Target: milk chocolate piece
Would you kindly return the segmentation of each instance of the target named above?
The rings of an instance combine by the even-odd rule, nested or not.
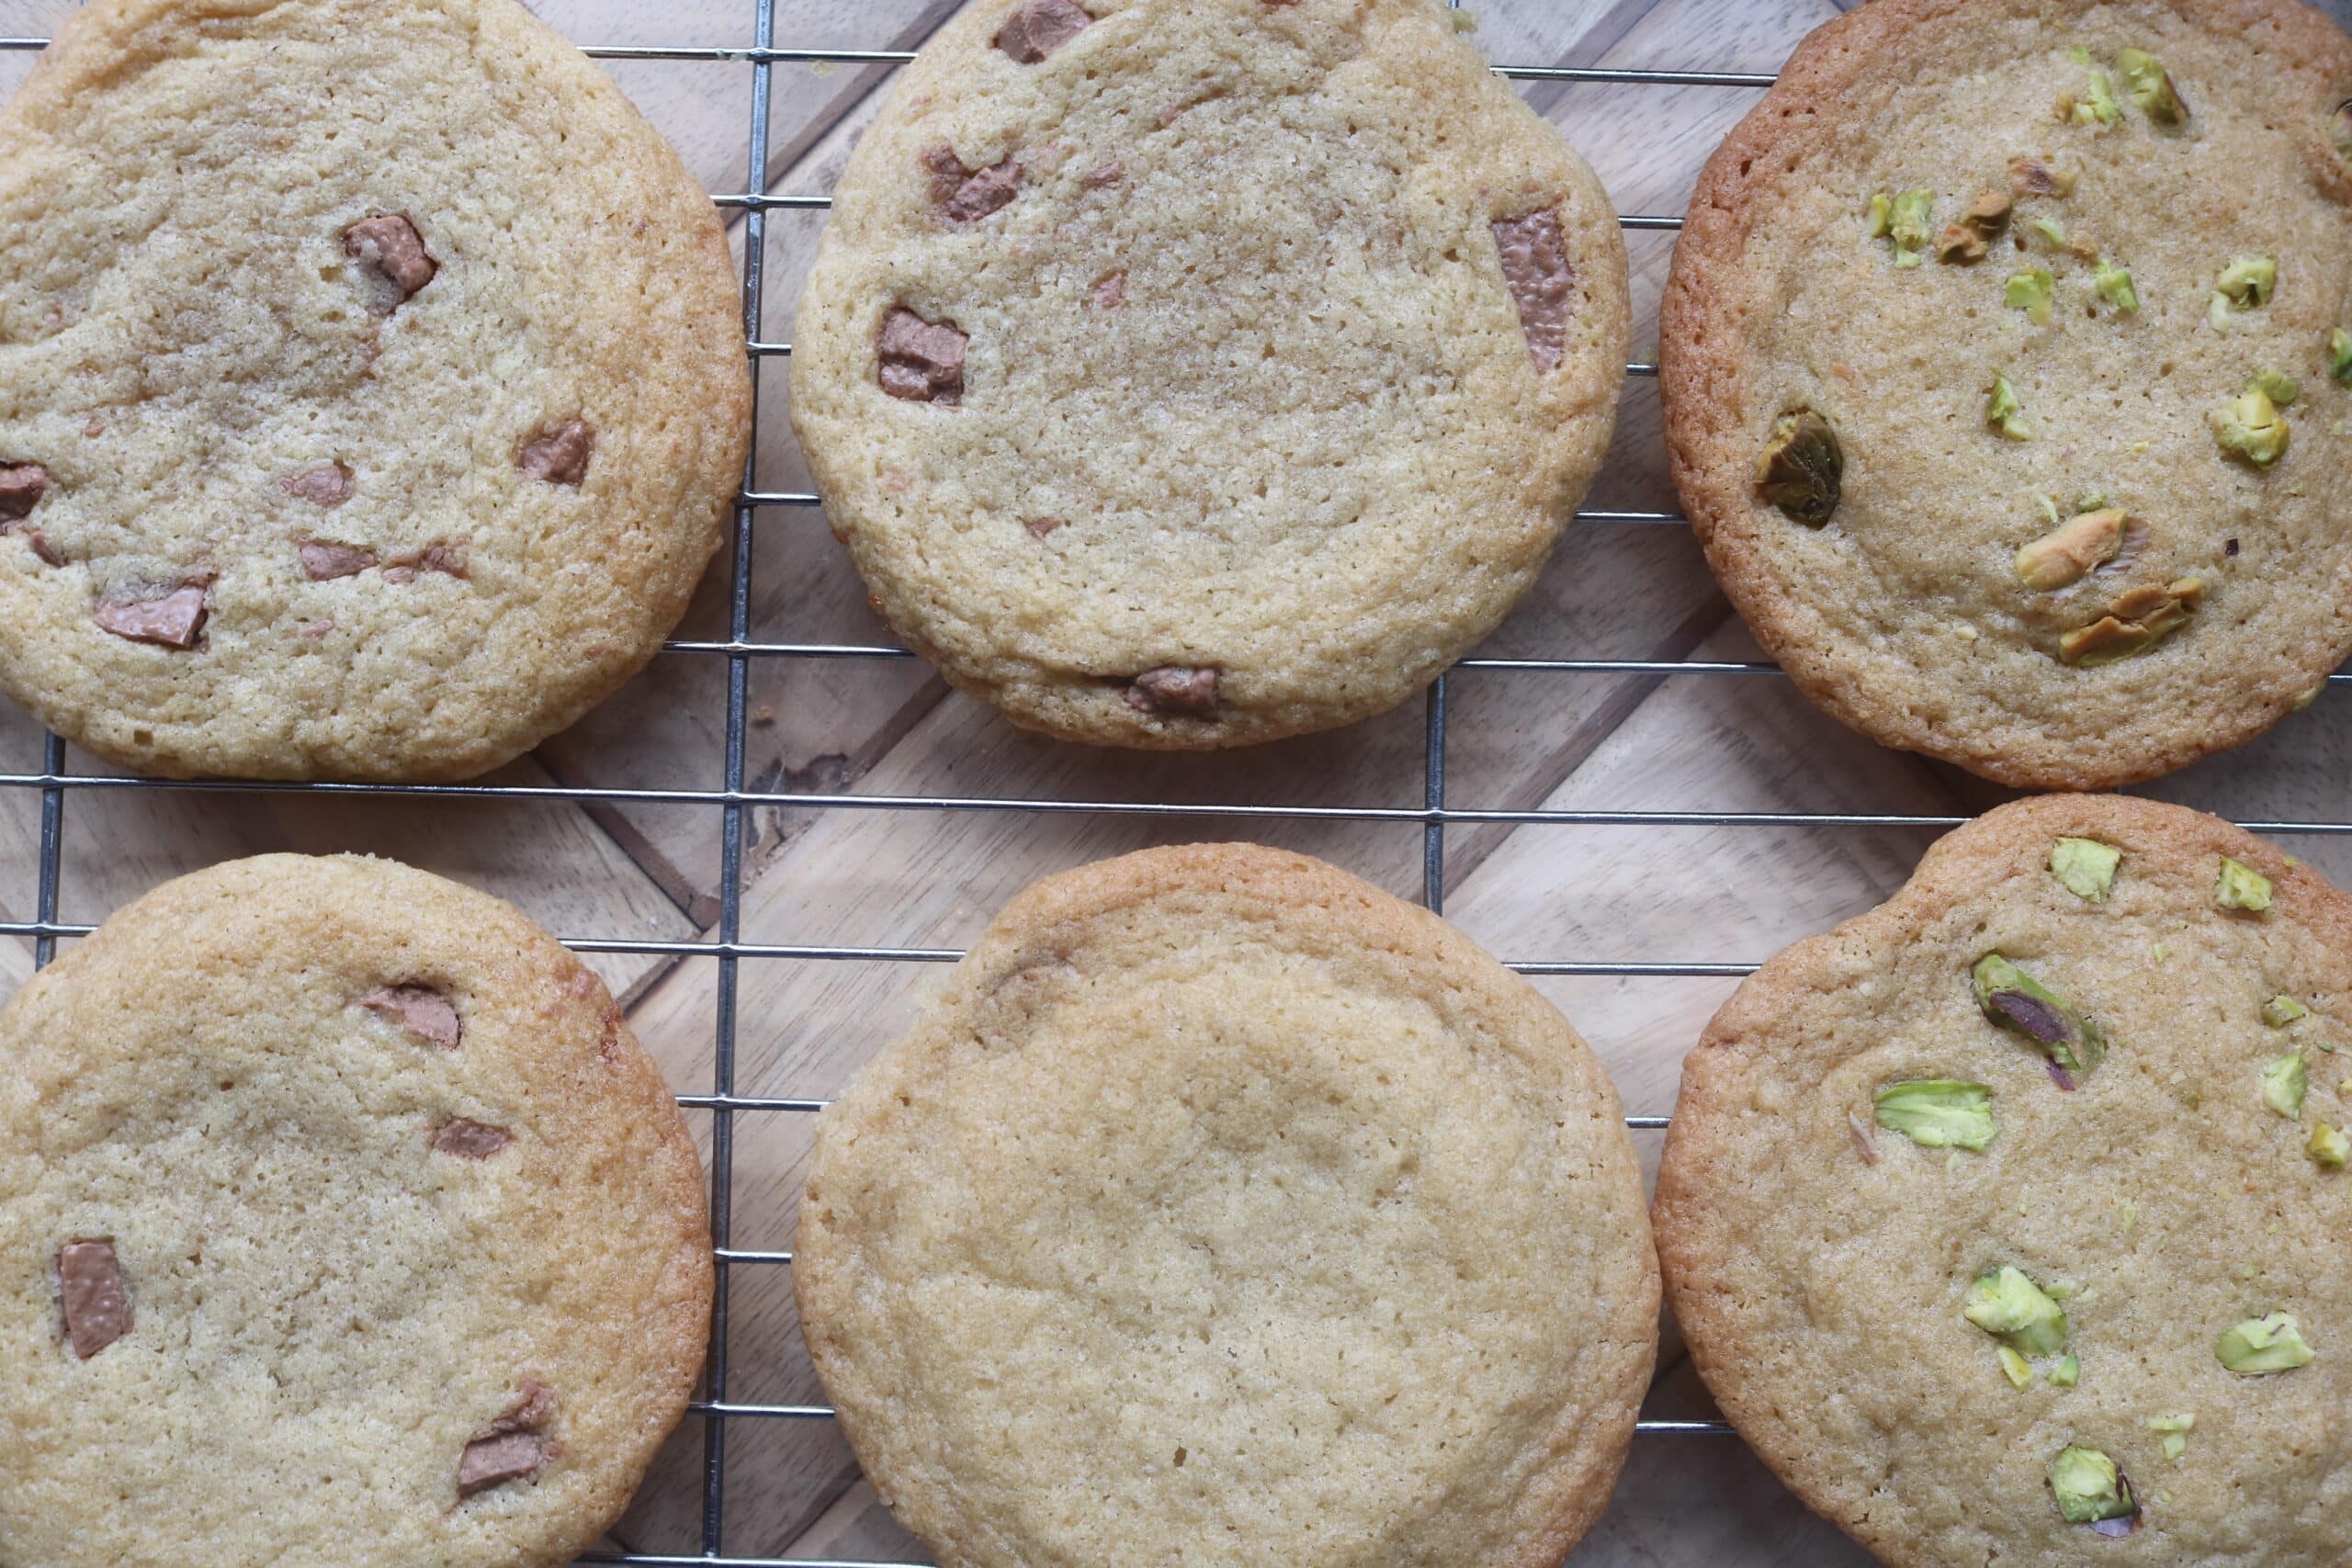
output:
[[[928,401],[952,407],[960,404],[967,335],[949,322],[932,323],[911,310],[895,307],[884,321],[878,342],[878,382],[888,395],[904,400]]]
[[[435,1152],[467,1160],[480,1161],[494,1156],[513,1142],[513,1135],[503,1129],[461,1118],[453,1118],[437,1127],[431,1143]]]
[[[193,581],[168,590],[130,590],[127,594],[102,599],[93,610],[93,620],[101,628],[126,639],[147,642],[179,649],[194,648],[208,616],[209,585]]]
[[[41,498],[51,482],[49,472],[38,463],[0,463],[0,519],[20,519],[26,517]]]
[[[461,1500],[509,1481],[527,1478],[537,1473],[559,1451],[557,1444],[539,1434],[554,1414],[556,1402],[550,1390],[537,1380],[526,1378],[520,1381],[518,1395],[503,1415],[468,1441],[458,1470],[458,1492]]]
[[[54,548],[41,529],[21,520],[12,520],[0,524],[0,536],[11,535],[23,537],[36,557],[49,566],[63,565],[62,557]]]
[[[286,493],[327,508],[340,504],[352,494],[351,471],[339,462],[317,466],[282,477],[277,482]]]
[[[1080,183],[1085,189],[1097,190],[1118,185],[1125,178],[1123,163],[1113,161],[1091,171],[1081,176]]]
[[[427,254],[420,235],[407,218],[393,214],[379,214],[357,221],[343,232],[345,253],[380,275],[395,290],[394,309],[424,288],[435,276],[438,265]]]
[[[1555,368],[1563,360],[1566,327],[1574,293],[1574,271],[1567,256],[1556,210],[1544,209],[1513,220],[1494,221],[1490,226],[1501,260],[1502,270],[1516,304],[1532,357],[1540,373]]]
[[[931,171],[930,194],[948,220],[961,223],[974,222],[1001,209],[1013,201],[1023,184],[1023,170],[1008,156],[993,165],[975,170],[964,164],[948,143],[940,143],[922,153],[922,164]]]
[[[121,1275],[114,1243],[109,1240],[73,1242],[61,1248],[57,1259],[67,1334],[74,1357],[87,1360],[131,1330],[134,1314]]]
[[[455,1007],[443,993],[426,985],[410,983],[383,987],[361,998],[358,1005],[435,1043],[452,1049],[459,1045],[462,1035],[462,1021]]]
[[[577,487],[583,481],[593,453],[594,432],[585,421],[576,416],[530,440],[522,448],[516,459],[518,467],[528,476],[552,483]]]
[[[306,574],[313,581],[326,581],[353,576],[375,565],[377,558],[374,552],[362,547],[324,540],[305,540],[298,543],[298,553]]]
[[[994,36],[993,45],[1015,62],[1023,64],[1035,64],[1075,38],[1093,18],[1071,0],[1025,0]]]
[[[1124,697],[1128,705],[1142,713],[1207,716],[1216,710],[1219,673],[1216,668],[1163,666],[1137,674],[1127,687]]]
[[[1113,270],[1097,282],[1091,296],[1093,305],[1099,309],[1117,309],[1125,302],[1127,274],[1123,270]]]

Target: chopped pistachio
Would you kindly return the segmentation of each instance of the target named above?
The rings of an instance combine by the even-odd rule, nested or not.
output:
[[[1922,187],[1899,193],[1894,197],[1888,232],[1895,250],[1895,265],[1900,268],[1917,267],[1931,241],[1933,190]]]
[[[2061,636],[2058,653],[2063,662],[2086,668],[2097,668],[2144,653],[2186,624],[2201,603],[2202,588],[2199,579],[2179,579],[2163,586],[2146,585],[2127,592],[2101,618]]]
[[[2270,909],[2272,898],[2272,884],[2266,876],[2231,857],[2224,856],[2221,859],[2214,893],[2215,903],[2221,908],[2262,912]]]
[[[2260,1016],[2265,1024],[2274,1028],[2282,1028],[2308,1015],[2308,1009],[2294,997],[2283,993],[2275,996],[2263,1005]]]
[[[2260,386],[2249,386],[2246,390],[2209,415],[2218,443],[2225,453],[2240,457],[2258,468],[2269,468],[2288,450],[2291,428],[2269,395]]]
[[[2050,1382],[2056,1387],[2069,1389],[2078,1386],[2080,1374],[2080,1365],[2078,1356],[2070,1352],[2048,1373]]]
[[[1881,192],[1871,197],[1865,212],[1866,232],[1871,239],[1883,239],[1890,236],[1892,225],[1892,197]]]
[[[2105,1054],[2105,1041],[2092,1022],[1997,952],[1983,956],[1972,969],[1973,995],[1984,1016],[1998,1026],[2027,1037],[2062,1069],[2085,1075],[2096,1068]]]
[[[2177,126],[2188,118],[2188,111],[2165,69],[2156,57],[2133,47],[2120,51],[2116,62],[2126,86],[2128,96],[2154,123]]]
[[[2187,1434],[2194,1428],[2195,1417],[2190,1412],[2147,1418],[2146,1427],[2162,1437],[2161,1450],[2167,1461],[2177,1461],[2185,1453]]]
[[[1883,1086],[1875,1095],[1874,1111],[1877,1126],[1899,1134],[1923,1147],[1954,1147],[1982,1152],[1997,1134],[1997,1125],[1990,1108],[1990,1090],[1986,1086],[1955,1080],[1903,1080]]]
[[[2082,92],[2061,95],[2058,103],[2060,118],[2080,125],[2112,125],[2120,118],[2120,110],[2114,97],[2111,80],[2105,70],[2093,67],[2088,70],[2087,81]]]
[[[2072,1523],[2087,1523],[2127,1517],[2138,1511],[2129,1487],[2113,1459],[2097,1450],[2070,1445],[2052,1461],[2047,1476],[2061,1517]]]
[[[2014,193],[2020,197],[2053,197],[2064,198],[2072,194],[2077,177],[2075,174],[2059,172],[2039,158],[2020,155],[2010,158],[2009,164]]]
[[[2307,689],[2297,695],[2293,703],[2293,711],[2299,712],[2310,706],[2324,691],[2324,682]]]
[[[2031,1382],[2033,1370],[2025,1358],[2010,1347],[2005,1345],[1998,1348],[1996,1353],[2005,1374],[2014,1388],[2022,1390]]]
[[[1840,500],[1843,468],[1842,449],[1829,419],[1809,407],[1781,415],[1758,460],[1756,484],[1759,496],[1794,520],[1812,528],[1825,525]]]
[[[2331,139],[2338,156],[2347,161],[2352,161],[2352,101],[2347,101],[2337,108],[2330,122]]]
[[[2019,1269],[2007,1265],[1971,1282],[1964,1293],[1962,1314],[1968,1322],[2004,1341],[2005,1348],[2031,1355],[2053,1355],[2064,1350],[2067,1323],[2063,1308]]]
[[[2052,321],[2054,299],[2054,281],[2052,274],[2046,268],[2034,267],[2015,274],[2007,279],[2005,289],[2005,301],[2010,307],[2024,310],[2036,324],[2046,325]]]
[[[2261,1069],[2263,1100],[2278,1115],[2289,1120],[2300,1120],[2307,1090],[2307,1072],[2302,1055],[2297,1050],[2270,1060]]]
[[[2024,586],[2040,592],[2069,586],[2119,554],[2130,517],[2122,509],[2102,508],[2081,513],[2052,531],[2029,543],[2017,552],[2013,564],[2016,574]]]
[[[2301,1337],[2296,1318],[2287,1313],[2274,1313],[2265,1317],[2245,1319],[2224,1332],[2216,1344],[2216,1355],[2228,1371],[2247,1375],[2261,1375],[2290,1371],[2309,1364],[2316,1356]]]
[[[2098,840],[2082,838],[2062,837],[2054,842],[2049,860],[2049,869],[2054,878],[2075,895],[2094,904],[2106,901],[2122,854],[2120,849]]]
[[[2342,1168],[2352,1155],[2352,1140],[2345,1133],[2324,1122],[2316,1122],[2307,1138],[2305,1147],[2310,1157],[2325,1168]]]
[[[2012,199],[2005,192],[1983,191],[1961,216],[1942,231],[1937,244],[1938,259],[1949,263],[1971,263],[1984,259],[1992,243],[2007,227],[2012,210]]]
[[[2013,386],[2006,377],[1996,372],[1987,397],[1984,419],[2008,439],[2018,441],[2031,440],[2033,432],[2022,417],[2022,405]]]
[[[2066,231],[2063,224],[2054,219],[2045,217],[2033,220],[2030,225],[2054,247],[2064,249],[2067,244]]]
[[[2218,293],[2241,309],[2256,308],[2267,304],[2275,293],[2277,270],[2274,259],[2267,255],[2237,258],[2222,272],[2216,286]]]
[[[2094,285],[2101,298],[2117,310],[2127,313],[2136,312],[2141,307],[2131,272],[2102,258],[2096,264]]]
[[[2352,331],[2340,326],[2332,330],[2329,345],[2331,377],[2339,381],[2352,383]]]
[[[2282,409],[2291,406],[2300,399],[2301,389],[2300,382],[2293,377],[2273,369],[2263,369],[2253,378],[2249,385],[2270,398],[2276,406]]]

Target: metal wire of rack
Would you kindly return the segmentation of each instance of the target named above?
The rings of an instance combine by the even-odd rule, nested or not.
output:
[[[743,829],[752,808],[1102,814],[1235,819],[1392,821],[1422,826],[1423,900],[1442,913],[1446,829],[1484,823],[1594,826],[1942,829],[1961,825],[1964,817],[1866,813],[1634,811],[1473,808],[1446,804],[1446,676],[1437,678],[1425,697],[1424,801],[1421,807],[1267,805],[847,794],[746,788],[747,686],[752,660],[907,660],[914,655],[893,646],[751,640],[751,585],[757,518],[767,510],[820,506],[816,493],[760,490],[756,447],[748,463],[730,535],[729,632],[725,641],[669,639],[663,653],[724,659],[727,670],[723,786],[714,791],[473,784],[302,784],[167,779],[67,772],[62,741],[45,735],[40,773],[0,773],[0,790],[38,790],[41,807],[34,920],[0,922],[0,934],[32,938],[37,967],[52,960],[58,942],[95,929],[58,919],[64,805],[73,791],[151,790],[642,804],[718,810],[721,827],[720,894],[715,940],[663,941],[584,936],[563,939],[575,952],[708,957],[718,964],[711,1090],[678,1096],[679,1105],[711,1114],[710,1196],[718,1281],[705,1395],[688,1407],[704,1438],[699,1555],[595,1551],[579,1562],[644,1568],[928,1568],[917,1562],[724,1554],[727,1424],[742,1419],[831,1420],[827,1405],[737,1403],[729,1399],[729,1273],[737,1267],[790,1267],[791,1252],[731,1247],[735,1115],[819,1112],[827,1100],[740,1095],[735,1089],[738,966],[744,960],[952,963],[963,955],[954,949],[861,945],[752,943],[741,941]],[[751,47],[585,46],[584,53],[601,60],[687,62],[749,67],[752,80],[743,191],[713,194],[717,206],[743,213],[742,321],[747,354],[757,362],[790,356],[791,344],[763,337],[766,224],[770,212],[824,211],[831,203],[825,194],[770,194],[765,188],[773,68],[780,64],[899,65],[915,58],[909,51],[782,47],[775,41],[777,0],[747,0],[754,23]],[[1454,669],[1602,675],[1779,677],[1776,664],[1747,661],[1468,658]],[[1504,65],[1496,73],[1517,81],[1757,89],[1772,85],[1770,73]],[[1520,974],[1562,976],[1745,976],[1754,963],[1537,960],[1510,962]],[[1583,509],[1580,523],[1675,527],[1686,520],[1671,512]],[[1721,1420],[1643,1419],[1636,1426],[1644,1435],[1724,1435],[1732,1429]],[[2264,833],[2352,834],[2352,821],[2248,821],[2242,825]],[[1619,220],[1627,231],[1679,231],[1680,215],[1628,214]],[[46,39],[0,36],[0,51],[39,51]],[[1633,1129],[1664,1129],[1668,1116],[1628,1115]],[[1630,376],[1656,377],[1656,363],[1634,362]]]

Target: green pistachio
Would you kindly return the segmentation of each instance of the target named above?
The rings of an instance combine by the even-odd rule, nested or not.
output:
[[[2263,369],[2254,377],[2249,385],[2270,398],[2276,406],[2282,409],[2291,406],[2300,399],[2301,389],[2300,382],[2293,377],[2273,369]]]
[[[2222,272],[2217,283],[2217,292],[2242,310],[2266,305],[2275,294],[2277,272],[2275,260],[2267,255],[2237,258]]]
[[[2120,117],[2120,111],[2114,96],[2111,80],[2106,71],[2094,67],[2089,70],[2086,87],[2081,93],[2062,95],[2058,101],[2060,118],[2080,125],[2113,125]]]
[[[2113,1460],[2100,1450],[2071,1446],[2063,1450],[2049,1466],[2048,1478],[2060,1514],[2067,1522],[2086,1523],[2127,1517],[2137,1511],[2130,1488]]]
[[[1925,1147],[1954,1147],[1982,1152],[1998,1133],[1990,1106],[1990,1090],[1986,1086],[1955,1080],[1904,1080],[1885,1085],[1876,1092],[1874,1106],[1876,1124]]]
[[[2186,1452],[2187,1434],[2194,1428],[2195,1417],[2190,1412],[2147,1418],[2146,1427],[2162,1437],[2161,1448],[2165,1457],[2170,1461],[2177,1461]]]
[[[2154,123],[2178,125],[2188,118],[2188,111],[2158,58],[2138,49],[2127,48],[2120,51],[2116,62],[2129,96]]]
[[[1883,239],[1890,236],[1892,225],[1892,198],[1888,194],[1874,194],[1870,199],[1865,212],[1866,232],[1871,239]]]
[[[2213,898],[2220,908],[2262,912],[2271,908],[2273,885],[2266,876],[2233,858],[2225,856],[2221,859]]]
[[[2120,508],[2086,509],[2060,526],[2021,547],[2013,558],[2013,569],[2020,583],[2036,592],[2052,591],[2073,584],[2120,553],[2130,524],[2129,514]]]
[[[2049,1374],[2049,1381],[2053,1386],[2064,1389],[2073,1389],[2078,1385],[2080,1374],[2080,1365],[2078,1356],[2069,1352]]]
[[[2332,330],[2329,345],[2331,377],[2339,381],[2352,383],[2352,331],[2339,326]]]
[[[2291,1371],[2310,1363],[2316,1356],[2301,1337],[2296,1319],[2290,1314],[2275,1313],[2265,1317],[2246,1319],[2232,1326],[2218,1338],[2215,1354],[2228,1371],[2247,1375],[2261,1375]]]
[[[2308,1015],[2308,1009],[2294,997],[2278,993],[2263,1005],[2260,1015],[2263,1022],[2273,1028],[2282,1028]]]
[[[1962,1314],[1969,1323],[2003,1340],[2006,1347],[2027,1355],[2053,1355],[2064,1350],[2068,1322],[2061,1306],[2020,1270],[2007,1265],[1971,1282],[1963,1296]]]
[[[2343,1168],[2352,1153],[2352,1140],[2341,1131],[2324,1122],[2317,1122],[2306,1140],[2305,1149],[2310,1157],[2324,1168]]]
[[[1757,461],[1756,488],[1761,498],[1804,525],[1818,528],[1827,522],[1839,502],[1844,465],[1841,446],[1830,420],[1814,409],[1804,408],[1781,416]]]
[[[2250,386],[2244,393],[2208,415],[2219,445],[2226,454],[2241,457],[2257,468],[2269,468],[2288,450],[2290,435],[2290,426],[2269,395],[2258,386]]]
[[[2028,268],[2010,276],[2005,286],[2005,301],[2010,307],[2024,310],[2036,324],[2046,325],[2052,321],[2054,299],[2054,277],[2047,268]]]
[[[1893,200],[1888,233],[1895,248],[1895,265],[1901,269],[1918,266],[1932,239],[1932,210],[1935,192],[1928,188],[1918,188],[1897,194]]]
[[[2261,1069],[2263,1100],[2278,1114],[2288,1120],[2300,1120],[2307,1089],[2307,1071],[2302,1055],[2298,1051],[2269,1060]]]
[[[2056,1065],[2069,1073],[2086,1074],[2096,1068],[2105,1054],[2105,1043],[2097,1026],[1998,953],[1984,955],[1971,970],[1974,997],[1985,1018],[2001,1027],[2027,1037]]]
[[[2014,1349],[2005,1345],[1998,1348],[1996,1353],[2004,1372],[2013,1387],[2022,1390],[2031,1382],[2032,1370],[2027,1359]]]
[[[2052,875],[2075,895],[2094,904],[2106,901],[2121,857],[2121,850],[2098,840],[2082,838],[2061,838],[2054,843],[2048,862]]]
[[[1939,260],[1948,263],[1972,263],[1982,260],[1988,253],[1990,245],[2008,225],[2013,207],[2011,197],[2006,193],[1988,191],[1981,193],[1962,214],[1944,229],[1936,244]]]
[[[2131,273],[2101,257],[2097,264],[2094,277],[2095,287],[2102,299],[2120,312],[2135,313],[2141,306]]]
[[[2094,669],[2143,654],[2187,624],[2201,603],[2201,581],[2190,577],[2162,585],[2147,584],[2128,591],[2098,619],[2062,635],[2058,655],[2064,663]]]
[[[2003,436],[2015,441],[2031,440],[2033,432],[2022,417],[2022,404],[2009,380],[2003,375],[1996,373],[1988,394],[1984,416],[1987,423],[1996,428]]]

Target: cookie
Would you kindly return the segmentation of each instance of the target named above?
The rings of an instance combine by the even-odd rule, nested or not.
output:
[[[1815,701],[1870,737],[2020,786],[2095,788],[2145,779],[2256,736],[2311,697],[2352,646],[2352,546],[2335,514],[2352,478],[2352,39],[2297,0],[1871,0],[1817,29],[1704,170],[1662,305],[1662,383],[1673,476],[1713,570],[1758,640]]]
[[[685,1404],[703,1359],[713,1271],[698,1158],[672,1097],[599,980],[539,928],[497,899],[388,861],[279,854],[236,862],[170,882],[123,909],[25,986],[0,1014],[0,1561],[24,1568],[153,1568],[193,1562],[353,1568],[548,1568],[570,1562],[616,1517]]]
[[[1046,879],[1001,910],[912,1031],[867,1066],[820,1122],[793,1271],[808,1348],[869,1480],[947,1568],[1088,1562],[1471,1564],[1553,1568],[1602,1509],[1623,1461],[1654,1356],[1657,1284],[1637,1170],[1615,1092],[1591,1054],[1547,1002],[1443,922],[1318,861],[1251,845],[1148,850]]]
[[[447,780],[493,768],[570,723],[643,665],[684,611],[740,483],[748,437],[749,379],[729,256],[709,197],[607,76],[510,0],[97,0],[70,16],[0,122],[0,688],[53,728],[115,764],[173,775]]]
[[[1688,1060],[1658,1180],[1656,1223],[1670,1302],[1701,1373],[1743,1436],[1803,1500],[1897,1568],[2055,1568],[2092,1562],[2322,1568],[2352,1551],[2352,899],[2266,843],[2218,819],[2170,805],[2115,796],[2053,795],[2002,807],[1941,840],[1886,905],[1772,958],[1731,998]]]
[[[960,690],[997,705],[1017,724],[1074,740],[1160,749],[1215,749],[1349,723],[1400,704],[1491,630],[1539,570],[1611,437],[1628,337],[1624,249],[1608,199],[1580,159],[1487,69],[1427,0],[978,0],[910,65],[848,164],[798,313],[792,372],[793,420],[830,518],[893,629]]]

